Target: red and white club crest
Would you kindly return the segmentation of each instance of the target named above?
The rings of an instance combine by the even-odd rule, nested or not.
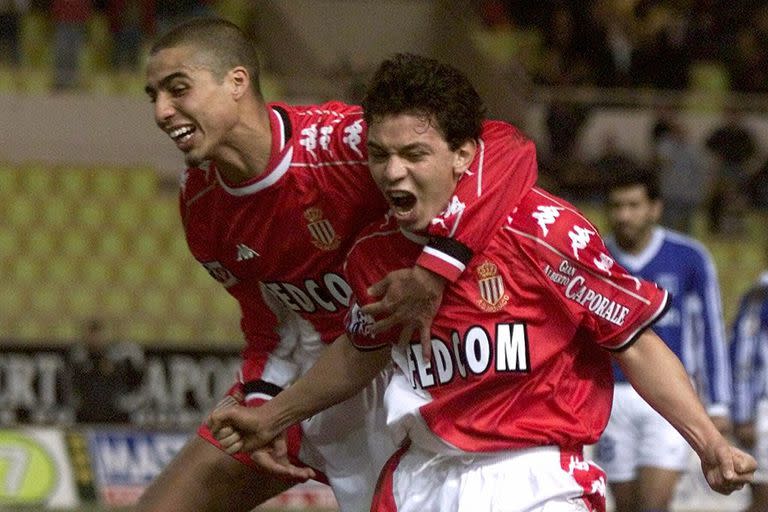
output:
[[[324,250],[333,250],[339,247],[340,240],[330,222],[324,218],[323,212],[319,208],[313,207],[305,210],[304,215],[308,221],[308,229],[313,239],[312,242],[318,248]]]
[[[504,282],[502,276],[499,274],[497,265],[487,260],[477,267],[476,271],[478,278],[478,285],[481,298],[478,302],[481,308],[487,311],[497,311],[504,307],[509,300],[509,296],[505,294]]]

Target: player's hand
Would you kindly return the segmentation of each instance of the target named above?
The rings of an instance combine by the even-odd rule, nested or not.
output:
[[[240,451],[250,453],[269,444],[280,433],[274,427],[264,411],[263,407],[256,408],[235,405],[214,410],[208,417],[207,423],[215,439],[221,443],[225,451],[230,455]]]
[[[273,440],[271,444],[255,451],[251,453],[251,458],[261,469],[270,473],[280,478],[291,481],[299,481],[303,482],[316,477],[315,471],[311,468],[307,467],[300,467],[292,464],[288,456],[287,444],[284,432]]]
[[[703,473],[708,483],[713,490],[722,494],[730,494],[734,491],[740,489],[746,484],[752,481],[753,475],[757,467],[755,459],[748,454],[724,442],[708,453],[701,457],[701,464]]]
[[[424,360],[428,362],[431,358],[431,325],[439,307],[446,282],[443,277],[419,266],[393,271],[368,289],[368,294],[381,299],[362,307],[362,312],[380,319],[375,322],[372,328],[374,334],[386,332],[398,325],[402,327],[398,343],[410,342],[414,333],[418,329]]]

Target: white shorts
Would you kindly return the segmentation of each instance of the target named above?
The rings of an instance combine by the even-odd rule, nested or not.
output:
[[[499,453],[454,455],[436,454],[415,446],[400,449],[389,461],[382,472],[372,510],[380,512],[605,512],[605,473],[596,465],[583,459],[580,454],[565,454],[555,447],[543,447]]]
[[[316,415],[302,423],[303,437],[298,457],[308,465],[324,472],[327,477],[342,512],[357,512],[369,510],[376,483],[383,466],[396,449],[386,425],[386,416],[383,405],[383,398],[390,372],[381,373],[364,391],[345,401]]]
[[[325,474],[337,500],[341,512],[357,512],[369,510],[378,477],[382,467],[397,448],[390,436],[386,423],[386,415],[384,407],[384,394],[392,374],[391,369],[386,369],[365,390],[351,398],[317,414],[301,423],[302,435],[298,453],[299,460]],[[271,357],[264,368],[264,378],[283,387],[293,380],[295,373],[304,374],[325,349],[318,333],[310,323],[285,307],[268,293],[263,296],[280,321],[278,334],[285,349]],[[342,368],[337,378],[344,378]]]
[[[617,383],[614,390],[613,405],[609,422],[596,447],[595,459],[605,470],[610,482],[626,482],[636,479],[638,467],[654,467],[684,472],[687,467],[692,450],[684,438],[627,383]]]
[[[758,468],[754,475],[754,482],[763,484],[768,483],[768,399],[763,399],[759,400],[756,407],[755,430],[755,445],[751,453],[755,458],[758,464]]]

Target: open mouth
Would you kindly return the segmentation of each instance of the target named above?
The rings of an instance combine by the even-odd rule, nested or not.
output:
[[[387,198],[393,210],[399,215],[403,215],[412,211],[416,205],[417,199],[415,195],[406,191],[389,191],[387,194]]]
[[[189,125],[178,127],[168,132],[169,136],[175,141],[177,145],[183,144],[189,141],[196,130],[195,126]]]

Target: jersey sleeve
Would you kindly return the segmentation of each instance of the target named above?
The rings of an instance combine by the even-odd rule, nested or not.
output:
[[[262,287],[259,293],[249,298],[246,305],[241,304],[242,317],[241,327],[246,339],[246,346],[242,353],[243,361],[239,377],[242,382],[246,403],[251,404],[270,399],[296,380],[305,368],[306,361],[297,358],[306,357],[308,351],[306,347],[308,343],[322,343],[307,331],[307,325],[295,312],[291,311]],[[301,350],[302,345],[306,350]]]
[[[408,242],[396,235],[397,230],[376,231],[374,224],[364,231],[348,254],[344,267],[345,276],[352,290],[352,296],[345,320],[345,331],[352,345],[361,350],[374,350],[398,342],[401,326],[396,326],[386,332],[373,334],[371,330],[375,320],[371,315],[363,313],[361,308],[373,300],[367,293],[368,287],[382,279],[387,272],[407,265],[414,260],[422,246]]]
[[[597,229],[571,205],[555,197],[534,189],[534,200],[526,199],[515,213],[508,229],[514,232],[532,264],[536,266],[540,279],[549,290],[556,307],[565,308],[578,326],[588,334],[590,339],[607,349],[618,350],[626,347],[637,338],[640,333],[658,319],[668,307],[668,293],[654,283],[634,277],[611,258]]]
[[[534,144],[511,125],[498,121],[485,121],[476,157],[467,172],[463,175],[447,208],[433,220],[429,229],[430,240],[417,260],[417,264],[443,276],[450,281],[455,281],[462,272],[473,255],[486,247],[495,233],[506,220],[508,214],[536,181],[537,165]]]
[[[702,375],[699,380],[702,387],[701,394],[706,398],[705,402],[710,415],[725,416],[729,414],[728,406],[732,399],[732,380],[729,359],[724,330],[721,297],[715,265],[711,257],[705,248],[699,245],[691,258],[691,264],[694,268],[693,283],[694,292],[700,304],[702,361],[704,362],[706,375]]]
[[[731,333],[730,352],[733,380],[733,398],[731,410],[734,422],[738,424],[754,421],[757,399],[763,392],[763,382],[767,363],[764,352],[761,348],[768,340],[768,285],[762,287],[758,285],[745,294],[741,299]]]

